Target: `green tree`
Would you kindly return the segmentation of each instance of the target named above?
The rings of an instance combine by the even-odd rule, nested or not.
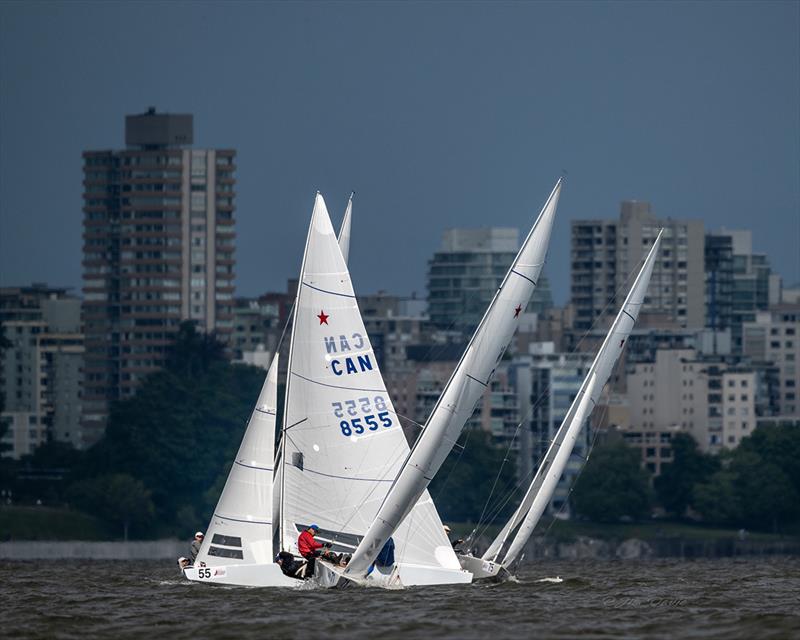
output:
[[[134,526],[141,534],[145,526],[151,522],[154,515],[154,507],[151,499],[151,495],[142,482],[126,474],[111,474],[81,481],[72,485],[69,492],[71,499],[79,509],[99,516],[107,521],[122,527],[124,541],[128,539],[130,528]]]
[[[84,469],[86,477],[122,472],[139,478],[151,492],[158,522],[164,531],[178,532],[191,527],[180,519],[179,512],[186,516],[185,507],[191,507],[202,521],[211,516],[204,494],[216,481],[237,450],[248,418],[266,373],[254,367],[230,364],[224,359],[222,347],[195,332],[193,325],[184,323],[181,328],[167,368],[151,375],[143,383],[134,397],[116,404],[112,407],[104,439],[92,449]]]
[[[694,507],[701,515],[705,521],[723,524],[735,524],[740,522],[742,517],[742,509],[736,487],[736,474],[726,469],[716,472],[708,481],[697,484],[693,489],[692,500]]]
[[[430,486],[430,491],[436,502],[437,508],[445,521],[454,522],[477,522],[490,496],[495,477],[500,473],[496,486],[501,489],[495,491],[492,504],[504,497],[506,489],[515,483],[515,464],[510,460],[503,464],[505,451],[492,443],[490,435],[480,431],[467,431],[434,478]],[[515,505],[509,503],[500,515],[510,512]]]
[[[607,442],[595,447],[573,490],[571,501],[573,506],[578,514],[591,520],[605,522],[615,522],[624,517],[639,519],[649,515],[652,502],[652,491],[649,485],[649,474],[642,468],[639,453],[620,440]]]
[[[661,475],[654,480],[654,486],[660,503],[666,511],[682,517],[689,506],[693,506],[692,499],[695,485],[705,482],[720,468],[719,460],[711,455],[700,452],[694,439],[689,434],[676,434],[670,442],[673,452],[673,462],[662,467]]]

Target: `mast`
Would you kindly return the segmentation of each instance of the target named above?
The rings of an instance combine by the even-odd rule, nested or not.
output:
[[[352,204],[354,195],[354,191],[350,194],[338,237],[338,242],[346,265],[348,261],[350,243],[351,227],[351,222]]]
[[[514,561],[526,544],[546,507],[565,468],[581,429],[594,407],[604,386],[607,382],[632,330],[644,300],[661,240],[662,230],[656,239],[589,370],[585,379],[530,486],[526,499],[530,497],[529,508],[516,535],[503,559],[503,565],[507,567]],[[504,529],[484,556],[498,555],[512,527]]]
[[[521,313],[531,298],[545,260],[562,181],[560,178],[552,191],[481,321],[431,414],[420,436],[411,451],[363,539],[358,546],[344,573],[363,576],[389,538],[411,510],[447,457],[476,404],[484,392],[514,333]]]

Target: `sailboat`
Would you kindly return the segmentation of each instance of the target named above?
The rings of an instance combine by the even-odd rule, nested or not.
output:
[[[285,407],[279,449],[273,466],[272,445],[274,438],[277,389],[277,355],[274,360],[194,567],[183,570],[190,580],[252,586],[298,586],[299,581],[285,576],[271,560],[279,550],[297,554],[297,535],[312,523],[319,523],[319,540],[331,543],[333,551],[348,552],[356,548],[410,450],[389,397],[359,311],[345,259],[349,247],[351,198],[337,242],[323,197],[317,193],[294,308],[287,375]],[[468,583],[472,575],[461,568],[431,499],[426,491],[413,507],[411,516],[395,534],[395,564],[372,571],[369,582],[383,586]]]
[[[194,565],[184,569],[184,576],[191,580],[250,586],[299,587],[298,580],[285,576],[278,565],[273,562],[275,555],[272,542],[273,482],[279,356],[277,351],[272,360],[263,385],[222,492],[216,506]],[[350,231],[353,193],[348,201],[338,239],[344,257],[349,253]]]
[[[652,246],[636,278],[561,425],[549,447],[518,508],[482,556],[460,555],[459,559],[463,567],[470,571],[476,579],[510,576],[510,569],[521,553],[551,499],[557,484],[566,466],[581,429],[592,411],[622,352],[639,314],[651,277],[661,240],[661,231]],[[517,531],[512,540],[510,534]]]
[[[297,535],[314,522],[319,528],[317,540],[331,543],[333,552],[350,553],[357,549],[409,454],[409,447],[386,388],[360,313],[344,257],[332,228],[323,197],[317,194],[299,281],[291,336],[281,442],[277,460],[273,498],[275,506],[275,549],[297,553]],[[374,567],[367,580],[370,585],[393,586],[470,583],[472,574],[462,569],[444,531],[443,524],[428,493],[423,490],[409,507],[409,517],[393,532],[395,563],[388,567]],[[318,580],[326,586],[332,586],[322,562],[317,560]]]
[[[428,500],[427,487],[456,442],[465,424],[488,385],[516,329],[521,313],[528,304],[538,281],[545,259],[562,183],[560,178],[552,191],[489,306],[413,447],[401,465],[397,465],[397,472],[387,489],[372,520],[363,520],[368,527],[357,545],[348,566],[341,568],[321,563],[326,570],[330,584],[363,583],[369,580],[370,569],[386,543],[418,518],[415,512],[421,501]]]

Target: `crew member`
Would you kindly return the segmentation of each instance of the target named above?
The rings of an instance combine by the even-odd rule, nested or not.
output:
[[[313,523],[310,527],[301,533],[298,539],[298,550],[301,556],[306,559],[308,567],[306,573],[307,576],[313,576],[315,568],[315,558],[321,555],[320,550],[325,547],[331,547],[330,543],[321,544],[314,539],[319,530],[319,526]]]
[[[465,541],[462,539],[450,540],[451,529],[448,525],[444,525],[444,530],[450,542],[452,547],[455,551],[459,551],[458,546]]]
[[[202,545],[204,537],[204,533],[202,531],[198,531],[195,535],[190,548],[191,561],[193,565]]]

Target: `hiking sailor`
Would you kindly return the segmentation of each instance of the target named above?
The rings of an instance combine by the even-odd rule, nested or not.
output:
[[[451,531],[450,526],[444,525],[444,530],[449,540],[453,549],[458,551],[458,546],[465,541],[462,539],[450,540],[450,535]]]
[[[197,557],[200,551],[203,542],[204,536],[204,532],[198,531],[195,535],[190,548],[191,563],[193,564]]]
[[[298,550],[301,556],[306,559],[308,567],[306,571],[306,576],[313,576],[315,567],[315,558],[321,555],[321,549],[332,546],[330,542],[324,543],[318,542],[314,539],[319,530],[318,525],[312,524],[306,530],[302,532],[298,538]]]

